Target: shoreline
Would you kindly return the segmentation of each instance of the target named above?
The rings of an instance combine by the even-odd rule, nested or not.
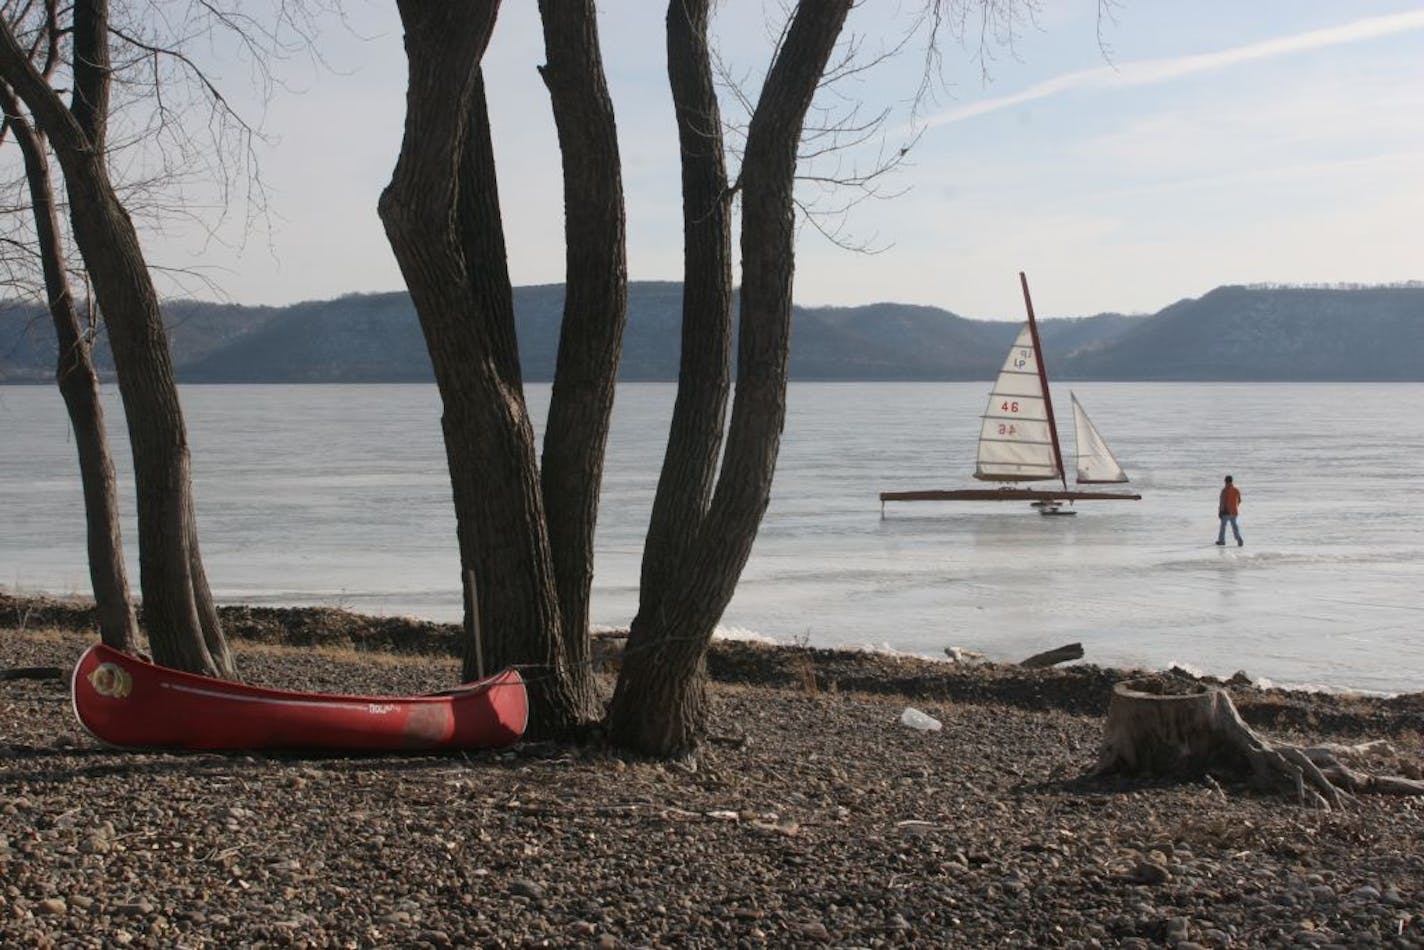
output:
[[[460,654],[461,623],[409,615],[362,612],[359,608],[306,604],[273,604],[232,601],[217,605],[226,632],[232,639],[265,642],[287,637],[294,644],[333,643],[363,649]],[[1162,665],[1124,665],[1096,662],[1090,654],[1079,663],[1132,675],[1145,673],[1179,676],[1210,684],[1238,682],[1244,674],[1257,689],[1296,695],[1315,695],[1384,700],[1424,696],[1424,689],[1379,689],[1282,680],[1239,665],[1232,673],[1206,673],[1190,661],[1172,661]],[[945,644],[945,656],[904,651],[868,637],[862,643],[811,647],[799,640],[788,641],[739,627],[714,635],[714,644],[746,643],[777,650],[813,650],[878,655],[937,666],[984,667],[1014,667],[1017,661],[986,658],[975,644]],[[48,618],[63,629],[91,629],[92,599],[80,593],[60,594],[0,584],[0,625],[26,611],[36,618]],[[596,639],[626,635],[626,627],[594,625],[591,635]],[[949,651],[960,652],[969,659],[953,660]],[[1060,645],[1044,642],[1040,650]]]
[[[1144,678],[1227,688],[1244,719],[1254,727],[1303,728],[1323,725],[1333,731],[1363,735],[1373,729],[1392,736],[1416,728],[1424,739],[1424,692],[1382,695],[1357,691],[1297,689],[1264,684],[1241,674],[1225,679],[1174,667],[1163,670],[1105,667],[1084,660],[1038,669],[989,661],[958,662],[869,649],[814,647],[752,639],[716,638],[708,654],[708,678],[718,683],[827,692],[850,691],[914,700],[1003,704],[1031,711],[1058,710],[1078,715],[1104,715],[1115,682]],[[424,658],[461,657],[461,626],[402,617],[371,616],[333,607],[261,607],[225,605],[218,608],[225,633],[233,643],[295,648],[311,648]],[[86,599],[15,595],[0,587],[0,629],[44,628],[74,632],[93,631],[92,602]],[[598,675],[615,672],[622,638],[617,631],[601,631],[593,636],[593,668]]]

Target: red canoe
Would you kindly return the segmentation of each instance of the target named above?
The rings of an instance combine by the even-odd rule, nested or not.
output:
[[[268,689],[196,675],[158,666],[96,643],[81,656],[72,676],[72,698],[77,719],[96,739],[114,746],[203,750],[270,749],[397,751],[499,748],[519,740],[527,724],[527,694],[520,674],[513,669],[436,694],[411,697],[349,696]]]

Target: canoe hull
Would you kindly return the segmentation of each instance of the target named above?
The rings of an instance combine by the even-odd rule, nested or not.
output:
[[[101,742],[120,747],[210,750],[406,751],[499,748],[519,740],[527,724],[527,697],[521,676],[511,669],[439,694],[409,697],[335,695],[270,689],[210,678],[162,667],[98,644],[87,649],[76,665],[71,684],[74,711],[81,725]]]

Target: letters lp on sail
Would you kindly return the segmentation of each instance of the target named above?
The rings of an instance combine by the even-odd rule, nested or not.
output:
[[[998,488],[980,489],[891,491],[880,493],[883,516],[886,501],[989,500],[1027,500],[1043,514],[1074,514],[1061,506],[1082,499],[1139,500],[1141,494],[1098,490],[1069,489],[1060,440],[1036,320],[1025,274],[1019,274],[1028,317],[993,384],[981,423],[975,479],[1002,484]],[[1128,477],[1075,395],[1071,394],[1076,450],[1076,484],[1127,484]],[[1061,488],[1025,488],[1018,483],[1059,481]]]

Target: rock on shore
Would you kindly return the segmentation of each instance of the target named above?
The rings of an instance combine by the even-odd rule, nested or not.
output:
[[[106,750],[82,733],[69,708],[66,683],[24,680],[0,683],[0,946],[280,946],[1139,946],[1420,946],[1424,932],[1424,802],[1399,798],[1362,798],[1342,812],[1318,812],[1238,786],[1085,780],[1101,737],[1107,690],[1121,674],[1089,667],[1027,671],[722,644],[713,660],[716,731],[739,742],[709,744],[694,766],[628,760],[606,750],[526,744],[498,754],[393,757],[161,754]],[[450,685],[458,666],[449,656],[279,644],[237,641],[245,679],[281,687],[350,692],[417,693]],[[1418,768],[1424,712],[1416,696],[1390,701],[1255,692],[1240,701],[1247,719],[1304,739],[1389,738],[1394,746],[1382,769]],[[0,667],[72,665],[90,634],[0,625]],[[922,733],[899,723],[907,704],[936,717],[944,728]]]

